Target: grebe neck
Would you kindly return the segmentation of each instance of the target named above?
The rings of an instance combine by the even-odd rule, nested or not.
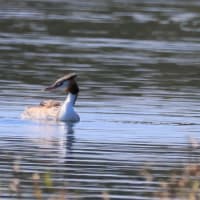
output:
[[[68,93],[67,97],[60,109],[59,113],[58,114],[58,120],[63,121],[67,121],[78,122],[80,119],[79,115],[75,112],[74,107],[77,97],[77,94]]]
[[[68,93],[68,94],[64,102],[64,105],[67,105],[73,107],[75,104],[77,98],[77,94]]]

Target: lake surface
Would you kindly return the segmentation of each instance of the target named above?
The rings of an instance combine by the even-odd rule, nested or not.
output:
[[[132,0],[77,0],[73,1],[63,0],[1,0],[0,5],[0,116],[0,195],[2,199],[35,199],[32,175],[36,174],[40,175],[40,182],[44,199],[53,198],[61,191],[67,191],[66,199],[102,199],[102,193],[109,193],[109,199],[151,199],[155,192],[160,189],[156,178],[166,178],[171,169],[181,168],[182,164],[190,163],[199,158],[199,153],[191,154],[188,142],[193,138],[199,138],[200,122],[200,22],[200,2],[196,0],[187,1]],[[76,108],[81,118],[80,123],[72,125],[65,123],[21,120],[20,115],[27,105],[36,105],[45,99],[64,100],[65,96],[64,91],[42,92],[44,88],[68,72],[76,72],[78,76],[77,80],[81,90],[77,101]],[[150,167],[154,172],[155,179],[147,182],[140,173],[146,166]]]

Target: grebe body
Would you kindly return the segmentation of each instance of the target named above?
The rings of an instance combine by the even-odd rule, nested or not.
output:
[[[67,97],[63,103],[57,101],[51,100],[44,101],[40,103],[40,105],[32,107],[29,107],[23,112],[22,117],[24,119],[36,119],[53,120],[64,121],[77,122],[81,119],[80,118],[74,107],[77,99],[79,90],[77,82],[75,80],[76,75],[75,73],[71,73],[61,78],[56,81],[50,86],[44,89],[47,91],[55,89],[59,87],[64,87],[66,92],[68,93]]]

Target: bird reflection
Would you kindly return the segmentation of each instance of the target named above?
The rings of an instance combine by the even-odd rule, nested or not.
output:
[[[73,144],[75,143],[74,130],[74,124],[72,123],[68,123],[60,122],[58,123],[44,123],[34,124],[33,126],[29,127],[29,132],[28,136],[34,144],[34,146],[38,146],[38,154],[40,151],[40,157],[43,155],[50,158],[50,160],[53,160],[59,162],[65,162],[65,159],[71,158],[71,154],[73,153]]]
[[[68,123],[66,126],[66,145],[67,153],[71,154],[72,152],[73,143],[75,142],[74,131],[73,126],[75,125],[72,123]]]

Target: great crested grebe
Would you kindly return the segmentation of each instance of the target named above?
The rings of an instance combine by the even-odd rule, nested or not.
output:
[[[70,73],[57,80],[50,86],[44,89],[47,91],[55,89],[59,87],[64,87],[66,92],[68,93],[66,100],[62,103],[52,100],[47,100],[40,103],[40,105],[32,107],[28,107],[22,114],[22,118],[27,119],[48,119],[62,121],[66,121],[77,122],[80,120],[79,115],[75,112],[74,107],[78,94],[79,90],[77,82],[75,81],[75,77],[78,76],[74,73]]]

